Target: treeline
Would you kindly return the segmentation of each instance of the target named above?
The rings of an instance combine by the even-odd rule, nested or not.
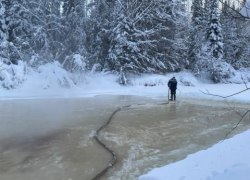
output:
[[[205,75],[216,82],[233,75],[234,69],[250,68],[250,35],[249,31],[250,23],[242,18],[237,12],[242,7],[225,1],[221,7],[218,0],[194,0],[191,9],[187,8],[187,1],[183,0],[94,0],[90,2],[86,0],[0,0],[0,62],[2,67],[17,65],[21,62],[35,68],[46,63],[57,61],[68,71],[73,72],[77,70],[90,71],[107,71],[118,74],[120,78],[120,83],[127,84],[127,78],[130,74],[175,72],[187,69],[192,71],[199,76]],[[0,74],[0,80],[4,78]]]

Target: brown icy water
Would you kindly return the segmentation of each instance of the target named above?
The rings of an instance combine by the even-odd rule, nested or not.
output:
[[[175,103],[163,104],[164,98],[158,100],[143,97],[127,96],[98,96],[93,98],[61,99],[13,100],[0,102],[0,180],[88,180],[92,178],[106,166],[110,159],[110,155],[97,144],[93,139],[94,132],[105,122],[116,108],[126,105],[135,104],[116,113],[110,125],[100,134],[103,141],[118,154],[118,163],[101,179],[118,180],[132,180],[154,167],[161,166],[184,158],[189,154],[211,146],[224,138],[227,133],[238,121],[248,106],[223,103],[188,100],[182,100]],[[231,135],[241,132],[249,128],[250,120],[247,116],[237,129]]]

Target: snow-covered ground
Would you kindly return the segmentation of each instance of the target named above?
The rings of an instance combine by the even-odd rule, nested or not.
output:
[[[118,84],[115,76],[107,74],[99,74],[91,73],[87,75],[77,76],[73,77],[76,79],[82,78],[81,83],[76,85],[65,73],[59,69],[52,66],[40,68],[38,72],[30,72],[28,76],[19,79],[24,79],[24,83],[13,90],[0,89],[0,100],[17,99],[46,98],[60,98],[83,97],[92,97],[98,95],[133,95],[146,96],[154,98],[167,98],[168,93],[167,82],[174,75],[178,81],[177,99],[188,98],[223,100],[223,98],[207,95],[202,92],[205,92],[225,96],[239,92],[248,88],[250,84],[236,84],[244,76],[239,76],[232,80],[232,84],[213,84],[209,82],[203,82],[199,81],[188,72],[183,72],[174,74],[160,75],[147,75],[131,79],[129,86],[122,86]],[[250,180],[250,130],[229,139],[219,143],[210,148],[188,156],[186,159],[166,166],[161,168],[154,169],[146,174],[138,178],[141,180],[227,180]],[[250,89],[227,99],[226,100],[246,103],[250,103]]]
[[[242,79],[246,79],[250,80],[250,75],[249,71],[243,72],[229,80],[234,83],[220,84],[215,84],[203,80],[203,82],[199,81],[189,72],[184,72],[172,74],[160,75],[147,75],[131,78],[129,86],[122,86],[117,83],[117,76],[103,73],[93,73],[72,75],[63,70],[56,62],[51,64],[47,64],[40,67],[35,71],[29,69],[28,72],[23,72],[22,68],[18,67],[13,78],[7,72],[5,78],[0,85],[0,100],[11,99],[49,98],[51,97],[55,98],[86,97],[91,97],[102,94],[113,95],[134,95],[156,97],[160,97],[167,96],[168,92],[167,84],[169,79],[174,76],[175,76],[179,83],[177,93],[178,97],[206,98],[211,99],[221,99],[221,98],[209,96],[203,93],[209,91],[209,93],[221,95],[227,95],[246,89],[246,85],[242,83]],[[249,102],[247,96],[250,92],[245,92],[227,99],[229,100]],[[16,88],[9,90],[1,87],[2,84],[12,85]],[[11,79],[17,79],[15,82],[11,81]]]

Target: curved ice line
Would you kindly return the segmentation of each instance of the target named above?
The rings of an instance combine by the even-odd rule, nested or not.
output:
[[[111,149],[103,142],[100,140],[99,135],[101,131],[109,125],[113,118],[115,114],[124,109],[127,108],[131,107],[133,105],[146,105],[146,103],[142,104],[138,104],[124,105],[126,106],[119,107],[114,111],[113,112],[110,116],[106,123],[101,126],[101,127],[97,129],[95,134],[94,137],[94,138],[100,146],[102,146],[112,157],[112,159],[111,159],[106,167],[92,178],[91,180],[97,180],[101,177],[111,168],[117,163],[117,159],[118,159],[115,152]],[[160,105],[169,104],[169,101],[163,103],[159,103],[156,105]]]

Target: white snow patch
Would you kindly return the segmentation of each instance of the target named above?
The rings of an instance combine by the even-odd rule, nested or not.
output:
[[[73,81],[71,80],[67,71],[62,68],[60,63],[56,61],[55,62],[46,64],[39,67],[37,72],[39,73],[37,74],[33,74],[38,76],[34,79],[41,79],[43,82],[43,89],[46,89],[52,87],[73,87],[74,85]]]

